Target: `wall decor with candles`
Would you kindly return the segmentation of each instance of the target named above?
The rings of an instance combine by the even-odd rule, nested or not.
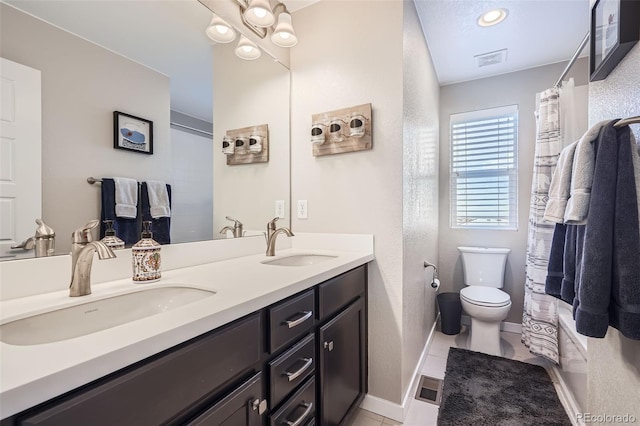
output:
[[[356,106],[312,115],[311,139],[314,156],[321,156],[372,149],[372,138],[371,103]]]
[[[226,131],[222,143],[222,151],[226,156],[226,165],[233,165],[269,162],[268,124],[252,126]]]

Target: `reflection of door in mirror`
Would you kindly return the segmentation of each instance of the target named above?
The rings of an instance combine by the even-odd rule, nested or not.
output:
[[[10,249],[33,235],[36,227],[35,220],[41,217],[41,76],[40,71],[5,59],[0,57],[1,82],[0,91],[1,102],[0,119],[0,257],[20,257],[24,255],[33,256],[33,251],[27,252],[21,249]]]
[[[213,227],[213,166],[212,124],[172,111],[171,116],[171,165],[173,184],[172,216],[180,220],[172,220],[171,233],[171,243],[179,243],[199,241],[212,238],[214,234]],[[185,128],[177,125],[178,122],[187,123]]]

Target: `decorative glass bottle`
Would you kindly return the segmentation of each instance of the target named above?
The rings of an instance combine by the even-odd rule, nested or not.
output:
[[[105,236],[101,241],[113,250],[124,249],[125,245],[124,241],[117,236],[113,227],[113,220],[106,220],[102,222],[106,225]]]
[[[132,247],[133,267],[133,281],[138,282],[152,282],[161,279],[161,254],[160,256],[161,245],[153,239],[153,235],[150,229],[151,225],[151,221],[143,221],[143,230],[141,236],[141,240]]]

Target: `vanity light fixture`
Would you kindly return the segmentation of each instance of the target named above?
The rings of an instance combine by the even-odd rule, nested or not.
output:
[[[245,19],[251,24],[261,28],[271,27],[275,21],[275,17],[270,5],[269,0],[250,0],[248,6],[244,12]]]
[[[295,46],[297,44],[298,40],[292,25],[292,19],[290,14],[281,2],[279,5],[283,5],[284,11],[279,14],[277,24],[271,36],[272,42],[278,46],[287,48]]]
[[[501,22],[506,18],[508,14],[508,10],[503,8],[496,9],[490,10],[482,14],[477,20],[477,24],[482,27],[487,27],[495,25]]]
[[[285,4],[278,1],[272,10],[268,0],[251,0],[248,4],[243,0],[236,0],[240,5],[240,12],[243,24],[262,39],[266,38],[269,31],[271,31],[271,41],[278,46],[288,48],[295,46],[298,41],[295,31],[292,24],[292,18]],[[264,23],[258,23],[253,17],[256,12],[252,12],[252,10],[258,11],[259,14],[266,13]],[[266,17],[273,17],[270,24],[266,25]]]
[[[235,50],[236,55],[240,58],[246,60],[253,60],[257,59],[261,56],[261,52],[257,45],[243,35],[241,35],[238,45]]]
[[[212,40],[219,43],[228,43],[233,41],[236,37],[236,33],[234,29],[225,21],[217,15],[214,12],[210,23],[207,27],[205,31],[208,37]]]
[[[270,0],[236,0],[239,5],[241,22],[262,40],[271,32],[270,40],[279,47],[290,48],[296,45],[298,41],[292,22],[292,18],[284,3],[277,1],[275,7],[271,8]],[[212,40],[219,43],[229,43],[236,39],[236,30],[214,12],[212,18],[206,29],[207,36]],[[241,33],[240,39],[235,51],[236,55],[242,59],[249,60],[256,60],[262,55],[258,46]]]

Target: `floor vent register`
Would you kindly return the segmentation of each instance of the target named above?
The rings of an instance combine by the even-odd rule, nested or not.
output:
[[[440,405],[442,393],[442,386],[443,382],[442,380],[422,375],[420,379],[415,398],[422,401],[437,405]]]

